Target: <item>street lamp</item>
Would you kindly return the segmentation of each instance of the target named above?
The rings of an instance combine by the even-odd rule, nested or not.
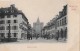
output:
[[[10,27],[10,23],[9,26],[9,30],[8,37],[8,41],[9,43],[11,39],[11,35],[10,30],[11,32]]]

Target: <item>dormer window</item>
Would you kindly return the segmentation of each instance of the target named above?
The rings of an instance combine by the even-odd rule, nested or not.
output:
[[[13,13],[13,11],[10,12]]]
[[[16,13],[14,16],[15,17],[17,17]]]
[[[9,12],[8,10],[7,13]]]
[[[5,17],[3,14],[0,18],[1,18],[1,19]]]
[[[7,13],[6,10],[5,13]]]
[[[10,18],[10,15],[7,15],[7,18]]]

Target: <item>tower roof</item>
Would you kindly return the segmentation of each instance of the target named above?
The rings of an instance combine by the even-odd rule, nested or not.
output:
[[[37,23],[40,23],[39,17],[38,16]]]

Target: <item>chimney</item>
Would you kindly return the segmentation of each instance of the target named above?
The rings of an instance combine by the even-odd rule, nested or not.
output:
[[[15,4],[12,4],[11,7],[15,7]]]

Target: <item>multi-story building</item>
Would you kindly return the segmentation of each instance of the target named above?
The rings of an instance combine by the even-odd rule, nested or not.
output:
[[[9,6],[11,7],[4,8],[0,8],[0,37],[1,41],[2,39],[6,41],[6,40],[10,38],[12,42],[13,41],[14,41],[18,39],[22,39],[27,38],[27,34],[28,26],[29,23],[27,18],[26,17],[23,13],[23,12],[19,10],[13,5]]]
[[[57,40],[66,40],[67,39],[67,5],[66,6],[64,6],[63,10],[59,12],[59,15],[56,15],[56,17],[54,18],[50,22],[48,22],[46,26],[43,28],[42,33],[43,35],[48,35],[48,38],[50,36],[51,39],[51,36],[57,39]],[[50,35],[52,35],[50,36]]]
[[[66,40],[67,36],[67,5],[63,7],[65,8],[61,11],[60,10],[57,20],[56,24],[57,22],[57,36],[59,39],[60,40],[61,39]]]
[[[46,26],[43,28],[42,32],[43,36],[47,36],[47,38],[55,38],[56,32],[56,18],[54,18],[49,22],[48,22]]]

